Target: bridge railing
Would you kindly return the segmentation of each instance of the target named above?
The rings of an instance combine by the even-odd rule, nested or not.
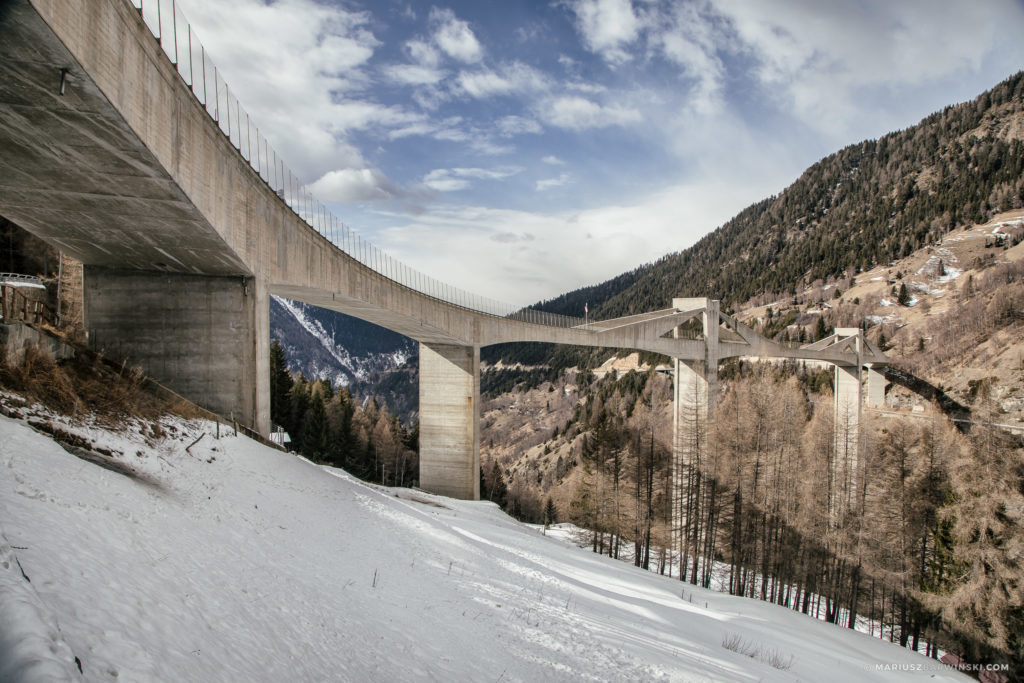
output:
[[[231,90],[182,12],[176,0],[125,0],[137,10],[184,82],[241,156],[294,213],[339,249],[368,268],[403,286],[439,300],[478,312],[556,327],[575,327],[583,324],[583,319],[518,307],[460,289],[424,274],[395,259],[362,237],[334,215],[287,166]]]

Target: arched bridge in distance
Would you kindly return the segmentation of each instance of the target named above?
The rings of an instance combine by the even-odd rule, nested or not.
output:
[[[406,335],[420,343],[420,486],[428,491],[470,499],[479,498],[479,348],[498,343],[531,341],[653,351],[676,359],[676,470],[688,456],[679,448],[682,410],[696,398],[703,418],[712,419],[719,361],[734,356],[793,358],[828,362],[836,366],[836,403],[853,421],[854,431],[836,432],[836,448],[854,458],[865,368],[870,403],[881,404],[884,379],[874,368],[888,361],[857,329],[840,330],[816,344],[795,348],[773,342],[720,311],[717,300],[677,298],[665,310],[585,324],[582,320],[510,307],[449,287],[393,260],[330,215],[291,174],[225,84],[172,0],[57,0],[0,0],[0,215],[84,263],[85,313],[90,346],[131,362],[196,403],[267,433],[269,429],[269,294],[275,294],[352,315]],[[684,339],[679,326],[699,318],[700,333]]]

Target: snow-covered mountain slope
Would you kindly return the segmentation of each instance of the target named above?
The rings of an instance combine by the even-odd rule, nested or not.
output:
[[[271,336],[281,342],[292,371],[301,372],[308,378],[329,379],[336,385],[348,385],[357,381],[365,381],[381,373],[400,366],[418,351],[415,342],[403,336],[380,327],[341,313],[272,295],[270,299],[270,314]]]
[[[635,681],[714,680],[763,681],[968,680],[911,651],[768,604],[697,589],[573,547],[509,519],[491,503],[456,501],[413,491],[370,487],[344,474],[222,432],[218,441],[210,423],[165,419],[159,428],[139,424],[119,433],[41,415],[92,452],[92,462],[79,458],[20,419],[0,418],[0,680],[175,681]]]

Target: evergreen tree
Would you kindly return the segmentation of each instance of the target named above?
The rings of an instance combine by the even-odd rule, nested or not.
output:
[[[304,415],[302,431],[301,452],[311,458],[317,460],[327,459],[328,451],[328,431],[327,418],[324,403],[319,391],[313,391],[309,400],[309,406]]]
[[[306,412],[310,404],[310,392],[308,384],[300,373],[293,384],[290,394],[289,404],[290,408],[288,420],[283,426],[291,435],[293,446],[302,453],[301,445],[303,441],[302,434]]]
[[[500,468],[497,461],[492,461],[490,476],[489,495],[489,500],[497,504],[504,509],[508,501],[508,492],[506,484]]]
[[[905,283],[901,283],[897,297],[897,301],[900,305],[907,306],[910,304],[910,296]]]
[[[358,477],[364,477],[363,473],[357,471],[352,454],[355,443],[353,427],[353,419],[354,407],[350,396],[344,387],[340,387],[331,401],[326,407],[328,416],[329,434],[328,460],[335,466],[344,468],[351,474]]]
[[[278,340],[273,338],[270,348],[270,403],[271,421],[275,424],[283,426],[287,429],[286,423],[290,421],[291,414],[290,395],[294,381],[288,369],[285,354]]]
[[[823,339],[829,335],[823,315],[819,316],[817,321],[814,336],[814,340],[817,341]]]
[[[545,529],[549,528],[551,524],[557,523],[557,510],[551,497],[548,497],[546,501],[543,513],[543,517]]]

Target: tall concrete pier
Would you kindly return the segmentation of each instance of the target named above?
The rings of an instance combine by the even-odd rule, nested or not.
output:
[[[420,434],[420,487],[429,491],[458,498],[479,499],[479,439],[479,374],[480,350],[477,346],[433,345],[421,343],[419,360]]]
[[[704,354],[675,359],[671,510],[670,534],[673,549],[682,551],[686,546],[681,534],[686,524],[689,473],[701,469],[705,458],[714,447],[713,432],[718,390],[718,362],[729,357],[792,358],[816,361],[825,360],[834,366],[834,427],[831,453],[821,455],[828,458],[829,474],[828,509],[835,520],[854,502],[856,489],[861,480],[860,437],[863,403],[878,407],[884,403],[885,378],[875,367],[886,362],[885,355],[867,341],[859,328],[838,328],[826,338],[798,348],[781,346],[764,338],[730,316],[721,313],[719,301],[704,298],[673,299],[674,308],[701,319],[701,340],[704,345]],[[678,340],[682,328],[677,327],[672,334]],[[867,380],[866,394],[863,379],[866,367]]]

